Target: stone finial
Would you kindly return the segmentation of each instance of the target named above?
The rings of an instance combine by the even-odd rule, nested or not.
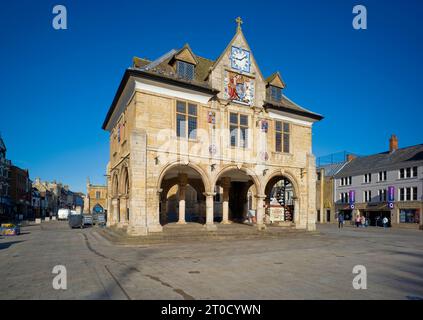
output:
[[[241,31],[241,26],[243,23],[242,19],[240,18],[242,17],[237,17],[235,20],[237,24],[237,31]]]

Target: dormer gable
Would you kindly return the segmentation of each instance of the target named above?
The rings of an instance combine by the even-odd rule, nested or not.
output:
[[[273,74],[265,80],[266,86],[266,98],[267,100],[279,103],[281,102],[283,97],[283,93],[282,92],[285,87],[285,84],[279,72],[276,72]]]
[[[266,84],[266,87],[270,86],[274,86],[283,89],[287,86],[286,85],[281,76],[279,72],[280,71],[278,71],[274,73],[265,80]]]
[[[198,60],[194,54],[193,53],[189,45],[190,44],[185,44],[183,48],[182,48],[176,53],[171,61],[173,60],[177,60],[196,65],[198,64]]]
[[[176,74],[178,78],[190,81],[194,80],[195,74],[195,69],[198,63],[198,59],[196,57],[193,53],[189,45],[185,44],[183,48],[176,52],[173,57],[169,60],[169,64],[173,67]]]

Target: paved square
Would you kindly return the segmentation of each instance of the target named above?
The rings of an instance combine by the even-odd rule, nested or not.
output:
[[[210,241],[160,245],[124,246],[111,244],[101,236],[97,228],[69,230],[66,222],[51,222],[40,225],[25,227],[21,236],[0,239],[0,266],[1,272],[0,299],[414,299],[423,298],[423,232],[415,230],[381,229],[355,229],[349,226],[339,231],[335,225],[318,226],[318,233],[293,233],[277,239]],[[54,290],[52,286],[54,276],[52,272],[54,265],[65,265],[67,270],[67,290]],[[352,272],[354,265],[364,265],[367,269],[367,290],[355,290],[352,285],[354,276]]]

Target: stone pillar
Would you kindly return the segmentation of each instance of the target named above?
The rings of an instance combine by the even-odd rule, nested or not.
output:
[[[127,226],[128,224],[127,218],[128,198],[127,196],[121,196],[119,200],[119,207],[120,221],[120,225],[123,226]]]
[[[158,232],[162,232],[163,230],[162,226],[160,223],[160,208],[159,203],[160,205],[161,195],[162,189],[155,189],[150,191],[153,193],[154,192],[156,193],[150,197],[154,199],[154,200],[150,207],[151,209],[151,215],[148,216],[148,222],[147,224],[148,228],[148,232],[152,232],[153,233]]]
[[[324,223],[327,222],[326,215],[324,212],[324,183],[325,171],[322,167],[320,170],[320,211],[320,223]]]
[[[113,224],[117,224],[119,221],[119,211],[118,206],[119,200],[117,198],[113,198],[112,201],[112,208],[111,219]]]
[[[179,215],[177,224],[186,224],[185,215],[185,207],[186,203],[185,199],[186,193],[186,188],[188,180],[187,175],[185,174],[179,174],[178,190],[179,210]]]
[[[140,128],[133,128],[130,134],[129,139],[130,154],[128,160],[129,173],[131,177],[130,182],[129,189],[130,196],[129,201],[129,205],[131,217],[128,227],[127,232],[130,236],[148,235],[147,222],[147,201],[146,197],[147,163],[147,135],[145,130]]]
[[[223,195],[222,202],[222,224],[230,224],[229,217],[229,191],[231,182],[229,177],[223,177],[222,180]]]
[[[205,226],[207,231],[213,231],[217,229],[216,225],[214,223],[214,202],[213,198],[215,194],[216,193],[212,193],[206,192],[204,194],[206,198],[206,224]]]
[[[264,205],[264,201],[266,197],[266,195],[256,195],[257,204],[256,211],[257,227],[259,230],[263,230],[266,228],[264,222],[264,216],[265,210]]]

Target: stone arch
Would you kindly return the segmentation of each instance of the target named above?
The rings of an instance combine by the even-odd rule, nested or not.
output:
[[[128,166],[124,166],[121,170],[120,179],[120,186],[119,190],[122,195],[129,195],[130,191],[130,182],[129,171]]]
[[[300,218],[301,204],[300,187],[298,181],[298,179],[291,171],[282,169],[283,170],[276,170],[271,172],[267,178],[266,182],[263,186],[263,193],[266,197],[266,204],[268,216],[270,222],[275,221],[282,221],[278,218],[279,212],[275,218],[275,213],[271,213],[272,210],[279,210],[279,205],[272,202],[271,197],[272,190],[276,185],[279,181],[283,180],[288,181],[291,188],[293,194],[289,202],[284,203],[284,205],[280,204],[283,209],[283,214],[284,218],[282,218],[283,223],[287,223],[292,226],[292,223],[298,223]]]
[[[235,165],[228,165],[226,166],[225,166],[218,172],[214,176],[212,180],[212,185],[213,189],[219,179],[227,172],[231,171],[232,170],[240,170],[252,179],[256,188],[256,190],[257,194],[261,193],[262,189],[261,182],[260,180],[254,172],[254,171],[246,167],[237,168],[239,167]]]
[[[180,161],[176,161],[168,164],[162,169],[157,181],[157,190],[160,190],[161,188],[162,183],[165,176],[170,170],[179,166],[188,166],[199,174],[201,178],[205,188],[206,192],[210,192],[211,189],[212,191],[212,184],[210,183],[210,179],[207,173],[199,166],[195,164],[191,163],[185,163]]]
[[[263,190],[261,190],[262,194],[266,194],[266,190],[265,190],[271,180],[277,177],[284,177],[288,179],[292,183],[294,191],[295,196],[298,198],[300,197],[300,189],[299,185],[298,180],[293,173],[292,173],[288,170],[276,170],[272,172],[271,172],[268,177],[266,181],[263,185]]]
[[[113,175],[112,180],[112,197],[118,197],[119,191],[119,181],[118,174],[116,171]]]

